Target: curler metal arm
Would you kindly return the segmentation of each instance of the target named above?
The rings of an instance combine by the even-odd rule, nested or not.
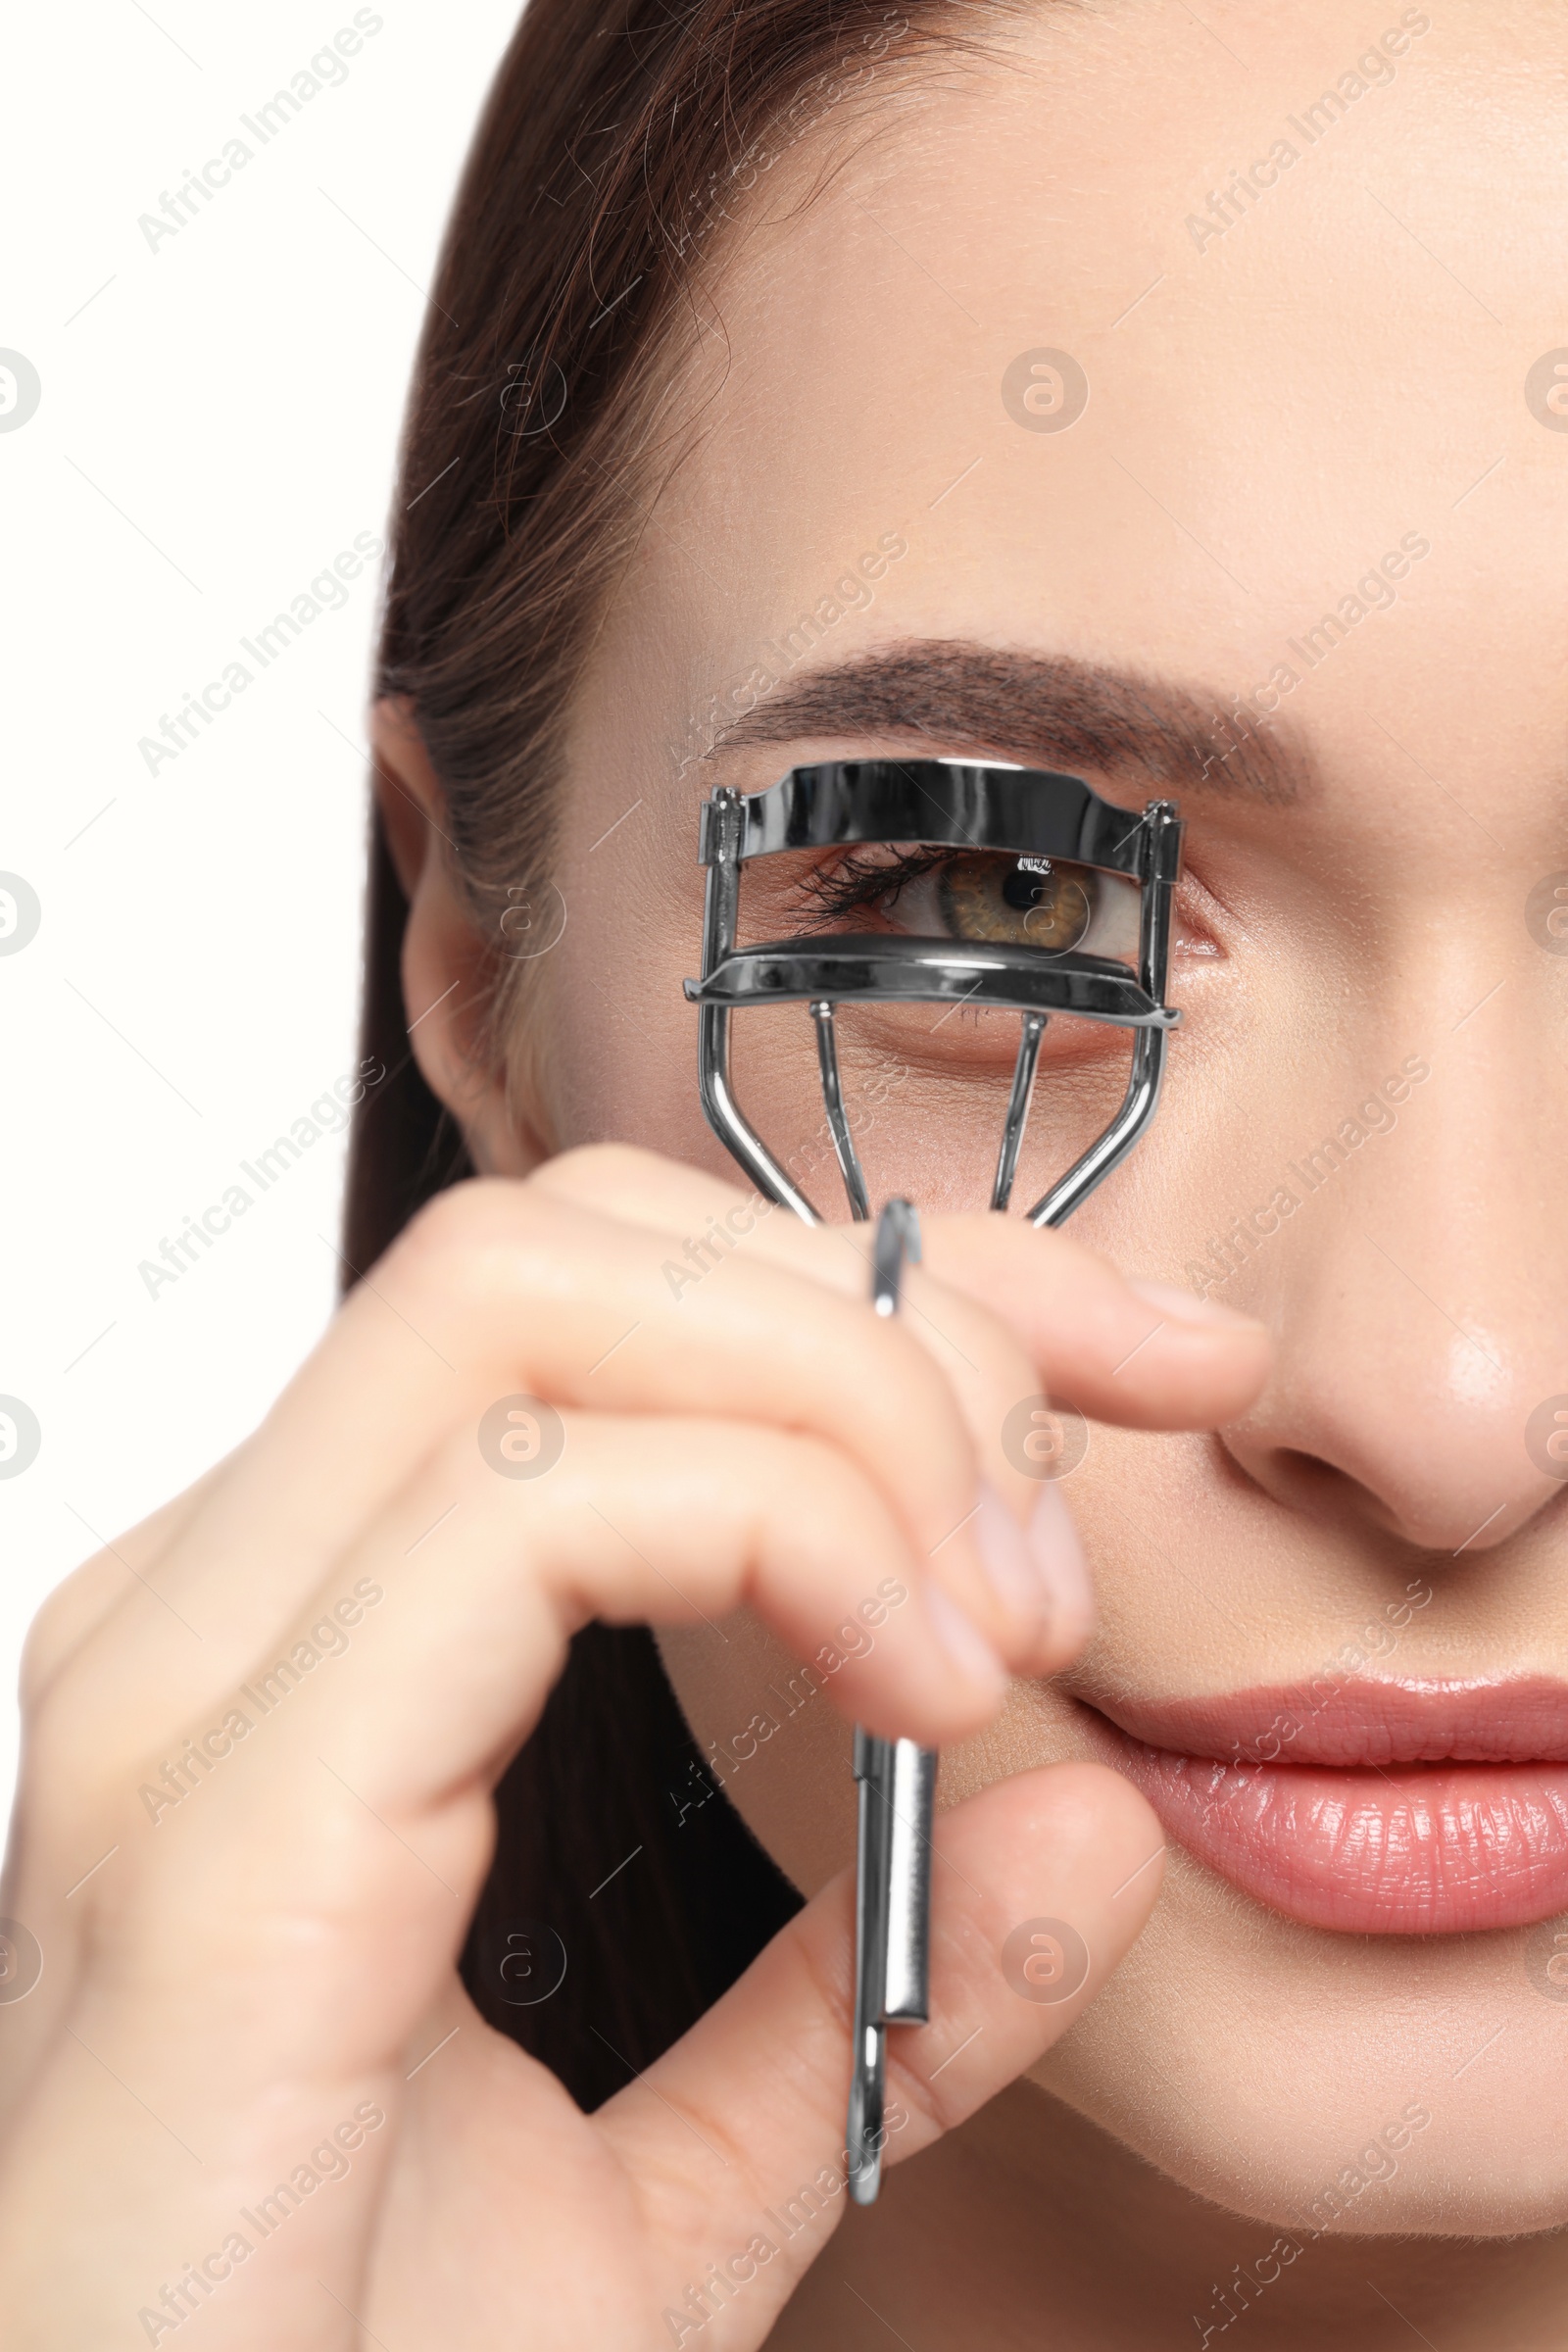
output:
[[[815,1206],[764,1144],[737,1105],[730,1084],[729,1055],[730,1004],[710,999],[701,1003],[699,1017],[699,1092],[704,1112],[711,1128],[765,1198],[791,1209],[810,1226],[823,1222]],[[744,806],[735,792],[719,787],[704,811],[705,858],[708,864],[704,932],[704,974],[711,972],[733,950],[737,928]]]
[[[873,2203],[880,2187],[887,2026],[928,2022],[930,1858],[937,1764],[936,1752],[907,1740],[888,1741],[855,1729],[854,1773],[859,1789],[856,1904],[857,1953],[853,2065],[846,2139],[850,2193],[856,2204]]]
[[[854,1770],[858,1795],[856,1921],[857,1937],[852,2074],[846,2139],[850,2195],[858,2205],[874,2202],[879,2189],[883,2133],[886,2028],[928,2022],[930,1862],[938,1754],[907,1740],[888,1740],[855,1728]],[[880,1316],[898,1312],[905,1257],[919,1261],[919,1236],[915,1213],[907,1201],[894,1199],[877,1221],[873,1252],[872,1304]]]
[[[1007,1209],[1015,1177],[1018,1156],[1029,1112],[1041,1043],[1048,1015],[1025,1012],[991,1202],[994,1212]]]
[[[1037,1226],[1059,1226],[1129,1153],[1152,1116],[1157,1103],[1164,1067],[1165,1034],[1158,1030],[1135,1032],[1128,1084],[1120,1108],[1099,1138],[1028,1212],[1028,1221]]]
[[[1128,1085],[1119,1110],[1098,1139],[1028,1212],[1031,1224],[1058,1227],[1128,1154],[1151,1121],[1158,1102],[1164,1068],[1167,1031],[1163,1026],[1148,1025],[1135,1028]],[[1143,882],[1139,984],[1157,1002],[1162,1003],[1170,941],[1171,904],[1180,862],[1182,827],[1174,804],[1157,800],[1147,805],[1139,847],[1139,871]]]
[[[819,1000],[809,1005],[816,1030],[820,1080],[825,1109],[853,1218],[857,1221],[868,1221],[870,1213],[867,1190],[844,1105],[837,1052],[834,1004]]]

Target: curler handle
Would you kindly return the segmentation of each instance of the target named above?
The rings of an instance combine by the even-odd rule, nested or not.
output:
[[[856,1727],[853,1767],[858,1794],[856,1922],[856,1987],[847,2146],[850,2195],[858,2205],[873,2203],[879,2191],[885,2093],[885,2034],[890,2025],[926,2023],[929,2015],[930,1861],[938,1753],[908,1740],[887,1740]],[[877,1223],[873,1251],[872,1303],[880,1315],[898,1312],[904,1262],[919,1256],[918,1225],[907,1201],[890,1200]]]

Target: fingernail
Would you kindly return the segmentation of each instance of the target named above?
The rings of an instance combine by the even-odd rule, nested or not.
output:
[[[1006,1668],[974,1624],[934,1581],[927,1581],[926,1598],[931,1624],[953,1659],[971,1681],[997,1689],[999,1695],[1009,1680]]]
[[[1262,1327],[1259,1318],[1242,1313],[1218,1301],[1169,1284],[1152,1280],[1129,1279],[1128,1287],[1170,1320],[1194,1324]]]
[[[1066,1502],[1054,1482],[1043,1485],[1029,1523],[1027,1538],[1038,1576],[1050,1595],[1052,1634],[1062,1643],[1077,1643],[1086,1639],[1094,1623],[1094,1594],[1087,1563]]]
[[[979,1484],[979,1507],[972,1523],[979,1556],[990,1581],[1006,1611],[1024,1623],[1038,1625],[1054,1613],[1054,1593],[1041,1570],[1033,1547],[998,1491],[984,1479]]]

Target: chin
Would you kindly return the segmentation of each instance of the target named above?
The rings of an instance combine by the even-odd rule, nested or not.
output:
[[[1031,2078],[1188,2191],[1301,2245],[1339,2236],[1505,2237],[1556,2230],[1568,2224],[1568,2009],[1540,1965],[1551,1929],[1400,1937],[1316,1931],[1264,1908],[1175,1848],[1155,1917],[1107,1987]]]

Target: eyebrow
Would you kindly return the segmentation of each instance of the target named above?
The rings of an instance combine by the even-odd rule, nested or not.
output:
[[[1134,774],[1157,789],[1239,795],[1281,806],[1300,798],[1315,778],[1311,759],[1293,727],[1251,710],[1226,710],[1226,698],[1143,673],[1056,656],[1003,650],[972,640],[905,641],[840,665],[784,677],[715,738],[709,760],[751,746],[855,732],[910,736],[969,747],[1031,765]]]

